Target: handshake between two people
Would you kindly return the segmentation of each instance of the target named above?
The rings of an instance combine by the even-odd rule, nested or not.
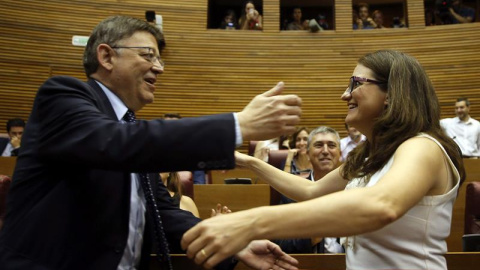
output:
[[[250,241],[248,237],[233,237],[228,240],[228,230],[233,230],[231,235],[235,235],[235,224],[225,227],[221,223],[216,225],[221,226],[225,234],[202,234],[202,227],[195,226],[184,235],[182,241],[182,248],[187,250],[187,256],[205,268],[210,269],[228,257],[233,256],[251,268],[262,270],[297,270],[298,261],[281,250],[278,245],[268,240],[256,240]],[[300,120],[302,99],[295,95],[281,95],[284,88],[284,83],[280,82],[268,91],[256,96],[242,111],[236,115],[240,126],[243,140],[264,140],[293,133]],[[217,210],[213,208],[211,222],[230,212],[218,205]]]

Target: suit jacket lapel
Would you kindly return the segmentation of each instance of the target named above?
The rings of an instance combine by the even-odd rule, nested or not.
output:
[[[105,94],[104,92],[98,84],[94,79],[89,79],[87,83],[92,88],[99,98],[99,110],[103,112],[113,119],[116,119],[116,115],[110,102],[108,98]]]

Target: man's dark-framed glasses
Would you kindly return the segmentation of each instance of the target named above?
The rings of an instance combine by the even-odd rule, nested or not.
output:
[[[158,61],[160,67],[163,68],[165,67],[165,63],[161,60],[160,56],[155,54],[154,51],[155,51],[154,48],[146,46],[115,46],[110,48],[115,49],[144,49],[149,50],[145,53],[138,53],[141,57],[155,65],[156,65],[156,61]]]

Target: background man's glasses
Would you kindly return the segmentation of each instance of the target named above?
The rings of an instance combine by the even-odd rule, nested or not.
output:
[[[159,55],[155,55],[154,50],[154,48],[145,46],[115,46],[110,48],[117,49],[147,49],[148,51],[147,53],[143,52],[144,53],[138,53],[141,57],[155,65],[157,60],[159,65],[162,69],[165,67],[165,64],[161,59]]]

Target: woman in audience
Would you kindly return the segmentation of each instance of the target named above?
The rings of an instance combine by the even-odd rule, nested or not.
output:
[[[366,3],[359,3],[358,6],[358,17],[357,21],[358,29],[373,29],[377,27],[377,25],[371,17],[370,18],[369,11],[369,5]]]
[[[450,232],[452,210],[459,186],[464,177],[464,169],[460,152],[454,141],[444,134],[440,126],[440,106],[432,84],[423,68],[415,58],[400,52],[385,50],[368,54],[360,58],[342,98],[348,107],[346,123],[355,127],[367,137],[366,141],[351,152],[345,163],[318,181],[313,182],[279,170],[250,156],[236,153],[237,166],[250,168],[276,189],[301,203],[257,208],[238,212],[202,222],[183,235],[182,244],[190,258],[195,257],[197,263],[207,262],[212,265],[241,249],[253,239],[272,239],[302,237],[345,237],[346,261],[347,269],[448,269],[443,255],[447,250],[446,239]],[[201,256],[206,252],[209,256]]]
[[[288,155],[285,164],[284,171],[294,174],[300,175],[303,174],[308,175],[312,169],[312,165],[309,159],[307,152],[307,145],[309,133],[308,129],[305,127],[301,127],[292,135],[292,139],[290,142],[290,147]]]
[[[239,20],[240,29],[245,30],[262,30],[263,28],[263,18],[255,8],[253,1],[247,1],[244,8],[243,13]]]
[[[387,28],[383,25],[384,23],[383,16],[383,12],[379,10],[375,10],[372,14],[373,20],[374,21],[376,25],[376,29],[380,29]]]
[[[195,217],[200,217],[198,209],[194,201],[190,197],[182,195],[182,187],[179,178],[178,172],[167,172],[163,173],[160,173],[160,176],[164,185],[166,186],[176,205],[178,205],[180,209],[191,212]]]

